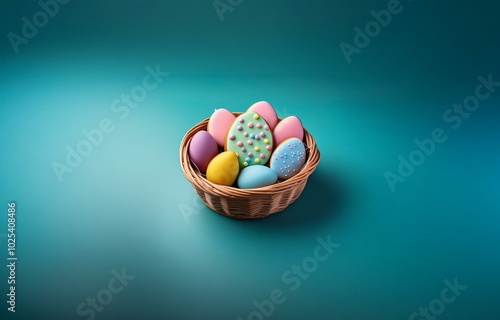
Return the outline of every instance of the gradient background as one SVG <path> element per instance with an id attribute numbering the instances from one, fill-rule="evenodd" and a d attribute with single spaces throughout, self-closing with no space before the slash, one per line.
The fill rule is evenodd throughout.
<path id="1" fill-rule="evenodd" d="M 6 264 L 7 202 L 17 202 L 17 313 L 6 314 L 7 268 L 0 267 L 0 319 L 88 319 L 76 315 L 76 306 L 108 285 L 113 268 L 137 277 L 94 319 L 245 319 L 255 308 L 251 302 L 266 300 L 273 289 L 282 289 L 288 300 L 273 311 L 272 319 L 404 319 L 439 296 L 446 278 L 468 287 L 437 319 L 500 319 L 500 249 L 500 176 L 499 157 L 500 92 L 496 92 L 455 131 L 441 118 L 446 110 L 475 91 L 478 76 L 491 74 L 500 81 L 500 26 L 498 1 L 401 1 L 404 10 L 348 64 L 338 46 L 343 41 L 353 44 L 354 26 L 362 27 L 371 20 L 370 11 L 385 9 L 388 1 L 279 1 L 245 0 L 220 20 L 211 1 L 73 1 L 61 6 L 59 11 L 16 55 L 7 37 L 8 32 L 21 33 L 23 15 L 30 19 L 40 8 L 35 1 L 0 1 L 0 218 L 0 265 Z M 220 107 L 240 112 L 259 99 L 273 103 L 280 116 L 297 115 L 316 139 L 323 157 L 301 197 L 285 211 L 262 220 L 238 221 L 221 216 L 201 205 L 178 164 L 178 148 L 185 131 Z M 399 154 L 406 158 L 416 147 L 413 139 L 425 139 L 439 126 L 449 137 L 413 174 L 392 193 L 383 172 L 397 170 Z M 74 147 L 84 138 L 81 131 L 96 128 L 103 117 L 111 119 L 116 128 L 60 184 L 51 167 L 53 161 L 65 162 L 66 146 Z M 328 237 L 342 245 L 294 292 L 280 279 L 284 272 L 314 252 L 317 237 Z M 141 83 L 149 64 L 171 74 L 123 121 L 110 108 L 112 101 Z"/>

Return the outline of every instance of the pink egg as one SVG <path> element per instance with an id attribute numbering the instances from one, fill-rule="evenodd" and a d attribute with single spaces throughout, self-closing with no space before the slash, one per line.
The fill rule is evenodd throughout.
<path id="1" fill-rule="evenodd" d="M 215 140 L 220 147 L 224 146 L 226 140 L 226 136 L 229 129 L 235 120 L 236 118 L 231 112 L 226 109 L 222 108 L 220 109 L 216 109 L 210 118 L 208 122 L 207 128 L 208 132 L 212 135 Z"/>
<path id="2" fill-rule="evenodd" d="M 194 135 L 190 143 L 189 148 L 189 154 L 190 158 L 198 168 L 202 172 L 206 172 L 208 165 L 213 158 L 218 154 L 218 148 L 217 143 L 210 133 L 204 130 L 201 130 Z"/>
<path id="3" fill-rule="evenodd" d="M 268 102 L 264 101 L 254 103 L 252 106 L 251 105 L 247 111 L 252 111 L 257 113 L 264 118 L 264 119 L 268 124 L 271 130 L 273 130 L 277 124 L 278 122 L 278 118 L 277 114 L 275 110 Z"/>
<path id="4" fill-rule="evenodd" d="M 276 146 L 280 144 L 285 140 L 291 138 L 297 138 L 302 141 L 304 136 L 304 130 L 301 121 L 295 116 L 289 116 L 280 121 L 276 126 L 273 133 L 274 137 L 274 141 Z"/>

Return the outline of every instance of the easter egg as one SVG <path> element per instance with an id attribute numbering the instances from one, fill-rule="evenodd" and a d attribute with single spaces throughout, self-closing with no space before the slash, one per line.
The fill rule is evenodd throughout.
<path id="1" fill-rule="evenodd" d="M 239 188 L 244 189 L 249 189 L 258 188 L 274 184 L 277 180 L 278 177 L 275 171 L 266 166 L 250 166 L 243 169 L 240 173 L 237 181 Z"/>
<path id="2" fill-rule="evenodd" d="M 272 152 L 273 142 L 273 136 L 270 128 L 266 121 L 256 112 L 247 112 L 238 116 L 229 130 L 226 140 L 225 149 L 226 150 L 235 152 L 238 156 L 239 165 L 241 169 L 248 166 L 255 165 L 263 165 L 267 163 Z"/>
<path id="3" fill-rule="evenodd" d="M 295 137 L 302 141 L 304 136 L 304 130 L 301 121 L 295 116 L 290 116 L 281 120 L 276 126 L 273 133 L 274 135 L 274 139 L 275 145 L 279 145 L 281 143 L 286 139 Z"/>
<path id="4" fill-rule="evenodd" d="M 232 124 L 233 124 L 236 117 L 229 111 L 226 109 L 220 108 L 222 109 L 216 109 L 209 119 L 207 126 L 207 131 L 212 135 L 219 146 L 223 147 L 227 133 Z"/>
<path id="5" fill-rule="evenodd" d="M 304 165 L 306 161 L 306 156 L 305 147 L 301 139 L 295 138 L 287 139 L 277 146 L 271 157 L 270 164 L 270 168 L 275 171 L 279 178 L 279 179 L 284 180 L 288 179 L 294 176 L 299 173 L 301 169 Z"/>
<path id="6" fill-rule="evenodd" d="M 251 105 L 247 111 L 247 112 L 252 111 L 258 113 L 268 124 L 271 130 L 275 130 L 274 129 L 278 122 L 278 117 L 275 110 L 268 102 L 264 101 L 254 103 L 252 106 Z"/>
<path id="7" fill-rule="evenodd" d="M 201 130 L 196 133 L 193 137 L 190 143 L 188 152 L 191 159 L 201 172 L 205 172 L 209 163 L 218 153 L 218 147 L 216 142 L 212 136 L 206 130 Z"/>
<path id="8" fill-rule="evenodd" d="M 226 151 L 219 154 L 212 159 L 209 164 L 206 172 L 206 176 L 209 181 L 213 183 L 221 185 L 230 186 L 234 184 L 238 175 L 239 171 L 239 164 L 237 155 L 231 151 Z"/>

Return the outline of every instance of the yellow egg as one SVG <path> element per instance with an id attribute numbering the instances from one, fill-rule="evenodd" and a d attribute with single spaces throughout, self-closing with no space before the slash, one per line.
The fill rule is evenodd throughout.
<path id="1" fill-rule="evenodd" d="M 232 186 L 236 180 L 239 172 L 239 163 L 237 155 L 232 151 L 226 151 L 219 154 L 212 159 L 208 165 L 206 173 L 206 176 L 209 181 L 216 184 L 228 186 Z"/>

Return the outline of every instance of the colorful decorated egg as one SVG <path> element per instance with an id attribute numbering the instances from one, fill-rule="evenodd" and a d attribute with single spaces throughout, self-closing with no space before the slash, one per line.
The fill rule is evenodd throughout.
<path id="1" fill-rule="evenodd" d="M 304 130 L 301 121 L 295 116 L 290 116 L 281 120 L 276 126 L 273 133 L 275 141 L 275 145 L 279 145 L 286 139 L 295 137 L 302 141 L 304 136 Z"/>
<path id="2" fill-rule="evenodd" d="M 188 150 L 190 158 L 196 166 L 201 172 L 206 172 L 209 163 L 218 153 L 218 147 L 216 142 L 212 136 L 206 130 L 201 130 L 194 135 L 190 143 Z"/>
<path id="3" fill-rule="evenodd" d="M 219 154 L 210 161 L 207 168 L 206 175 L 207 179 L 211 182 L 216 184 L 228 186 L 232 186 L 236 180 L 239 172 L 239 164 L 237 155 L 231 151 L 226 151 Z"/>
<path id="4" fill-rule="evenodd" d="M 207 125 L 207 131 L 212 135 L 219 146 L 223 148 L 227 133 L 232 124 L 233 124 L 236 117 L 229 111 L 226 109 L 220 108 L 222 109 L 216 109 L 210 118 Z"/>
<path id="5" fill-rule="evenodd" d="M 248 189 L 259 188 L 270 185 L 274 184 L 278 178 L 277 173 L 273 170 L 266 166 L 250 166 L 243 169 L 238 176 L 237 183 L 240 189 Z"/>
<path id="6" fill-rule="evenodd" d="M 291 178 L 300 172 L 306 161 L 306 154 L 305 147 L 301 139 L 297 138 L 291 138 L 286 140 L 277 146 L 271 157 L 270 168 L 275 171 L 279 178 L 279 179 L 284 180 Z"/>
<path id="7" fill-rule="evenodd" d="M 266 121 L 256 112 L 246 112 L 237 117 L 230 129 L 229 129 L 225 145 L 225 150 L 235 152 L 238 156 L 239 164 L 241 169 L 253 165 L 263 165 L 267 163 L 273 150 L 273 136 L 270 128 Z"/>
<path id="8" fill-rule="evenodd" d="M 264 101 L 254 103 L 252 106 L 251 105 L 247 111 L 248 112 L 250 111 L 255 112 L 262 116 L 264 119 L 268 124 L 271 130 L 275 130 L 274 129 L 278 122 L 278 117 L 275 110 L 268 102 Z"/>

